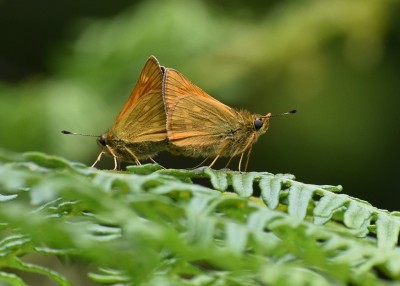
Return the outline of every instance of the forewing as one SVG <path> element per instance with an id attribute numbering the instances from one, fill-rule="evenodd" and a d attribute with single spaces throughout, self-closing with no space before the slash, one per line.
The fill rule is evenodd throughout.
<path id="1" fill-rule="evenodd" d="M 162 90 L 163 72 L 156 58 L 152 55 L 147 61 L 131 94 L 124 106 L 118 115 L 110 131 L 118 138 L 128 140 L 131 142 L 158 141 L 166 139 L 166 118 L 162 94 Z"/>
<path id="2" fill-rule="evenodd" d="M 174 144 L 178 146 L 190 146 L 214 144 L 213 139 L 221 138 L 229 134 L 230 130 L 235 130 L 237 113 L 236 111 L 218 101 L 207 94 L 188 80 L 180 73 L 171 69 L 167 69 L 164 76 L 164 99 L 167 111 L 167 127 L 168 139 Z"/>
<path id="3" fill-rule="evenodd" d="M 167 138 L 166 129 L 166 117 L 163 103 L 161 93 L 157 92 L 158 93 L 149 93 L 144 96 L 139 98 L 129 115 L 124 122 L 124 130 L 119 139 L 124 139 L 130 142 L 160 141 Z"/>
<path id="4" fill-rule="evenodd" d="M 201 89 L 188 80 L 184 75 L 173 69 L 169 68 L 165 70 L 164 77 L 164 90 L 163 94 L 167 115 L 170 110 L 175 102 L 176 102 L 177 98 L 188 95 L 193 95 L 204 98 L 210 100 L 211 104 L 219 106 L 221 109 L 232 110 L 231 108 L 225 105 L 212 97 L 206 93 Z"/>

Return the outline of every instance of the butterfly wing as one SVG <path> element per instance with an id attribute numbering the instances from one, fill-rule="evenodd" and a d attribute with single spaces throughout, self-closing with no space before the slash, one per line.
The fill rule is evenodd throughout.
<path id="1" fill-rule="evenodd" d="M 167 115 L 167 130 L 168 138 L 175 146 L 182 147 L 188 146 L 197 147 L 220 143 L 215 141 L 225 137 L 232 131 L 236 129 L 236 124 L 238 112 L 215 99 L 207 94 L 192 83 L 176 70 L 170 69 L 166 69 L 164 76 L 164 99 Z"/>
<path id="2" fill-rule="evenodd" d="M 118 115 L 110 131 L 117 138 L 131 142 L 161 141 L 167 138 L 165 123 L 166 119 L 165 111 L 162 94 L 163 70 L 154 56 L 151 56 L 147 61 L 133 90 L 124 106 Z"/>

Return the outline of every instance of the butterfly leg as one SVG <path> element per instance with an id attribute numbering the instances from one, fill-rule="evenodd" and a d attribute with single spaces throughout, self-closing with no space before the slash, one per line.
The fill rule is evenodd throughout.
<path id="1" fill-rule="evenodd" d="M 202 162 L 194 167 L 193 167 L 188 170 L 193 170 L 198 168 L 202 166 L 209 158 L 210 157 L 206 157 Z"/>
<path id="2" fill-rule="evenodd" d="M 166 168 L 161 165 L 152 158 L 150 156 L 148 159 L 150 160 L 155 164 L 159 165 L 161 168 L 166 169 Z"/>
<path id="3" fill-rule="evenodd" d="M 134 153 L 132 151 L 125 147 L 125 151 L 127 151 L 135 161 L 135 162 L 137 165 L 141 165 L 140 161 L 138 159 Z"/>
<path id="4" fill-rule="evenodd" d="M 98 156 L 96 160 L 91 166 L 91 168 L 94 168 L 95 166 L 100 160 L 102 156 L 105 152 L 103 150 Z"/>
<path id="5" fill-rule="evenodd" d="M 246 150 L 250 147 L 248 155 L 246 162 L 245 171 L 247 171 L 248 164 L 249 160 L 250 153 L 252 148 L 251 145 L 254 141 L 256 137 L 255 137 L 254 133 L 252 137 L 246 145 L 241 154 L 241 156 L 239 161 L 239 165 L 238 169 L 240 173 L 241 171 L 241 165 L 244 154 Z"/>
<path id="6" fill-rule="evenodd" d="M 214 165 L 217 160 L 221 155 L 223 152 L 228 146 L 230 142 L 231 141 L 227 141 L 223 146 L 215 158 L 208 167 L 210 168 Z"/>
<path id="7" fill-rule="evenodd" d="M 249 149 L 248 154 L 247 152 L 247 156 L 245 168 L 245 172 L 247 172 L 249 162 L 250 154 L 252 150 L 252 145 Z"/>
<path id="8" fill-rule="evenodd" d="M 231 161 L 234 157 L 232 157 L 234 156 L 230 157 L 225 167 L 225 169 L 227 169 Z"/>
<path id="9" fill-rule="evenodd" d="M 242 152 L 240 157 L 238 169 L 239 173 L 241 173 L 241 166 L 242 160 L 244 153 L 245 152 Z"/>
<path id="10" fill-rule="evenodd" d="M 117 158 L 117 157 L 112 150 L 111 147 L 110 148 L 107 144 L 106 147 L 110 153 L 113 157 L 114 161 L 114 169 L 112 170 L 117 170 L 118 165 Z"/>

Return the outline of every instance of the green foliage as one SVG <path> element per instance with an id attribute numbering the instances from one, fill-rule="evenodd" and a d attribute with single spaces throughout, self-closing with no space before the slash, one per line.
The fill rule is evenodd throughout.
<path id="1" fill-rule="evenodd" d="M 375 208 L 366 202 L 339 193 L 342 187 L 305 184 L 294 180 L 293 175 L 262 173 L 240 173 L 227 170 L 218 171 L 207 168 L 191 170 L 163 169 L 157 165 L 129 166 L 125 172 L 96 170 L 64 159 L 39 153 L 14 154 L 1 150 L 0 155 L 0 235 L 0 281 L 6 285 L 31 285 L 23 276 L 29 272 L 45 276 L 59 285 L 72 285 L 71 279 L 50 267 L 25 261 L 27 256 L 34 255 L 44 258 L 57 257 L 93 267 L 88 276 L 98 284 L 139 285 L 395 285 L 400 279 L 400 250 L 398 246 L 400 215 Z M 64 269 L 70 265 L 64 261 Z"/>

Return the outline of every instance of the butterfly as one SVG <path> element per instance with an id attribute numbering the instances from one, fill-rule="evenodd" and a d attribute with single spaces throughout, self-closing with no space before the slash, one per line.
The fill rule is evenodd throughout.
<path id="1" fill-rule="evenodd" d="M 249 158 L 253 144 L 258 140 L 258 138 L 268 130 L 271 113 L 265 115 L 253 114 L 245 110 L 237 110 L 230 107 L 213 98 L 191 82 L 183 75 L 179 72 L 173 69 L 167 68 L 164 73 L 163 95 L 167 119 L 166 129 L 169 142 L 169 151 L 173 153 L 191 157 L 197 157 L 214 158 L 209 167 L 212 167 L 220 157 L 230 157 L 229 161 L 234 157 L 240 155 L 238 170 L 241 171 L 242 158 L 247 150 L 248 153 L 245 170 L 247 170 Z"/>
<path id="2" fill-rule="evenodd" d="M 127 101 L 119 113 L 111 127 L 97 139 L 97 143 L 102 150 L 92 166 L 93 167 L 99 162 L 103 154 L 111 155 L 114 159 L 114 169 L 117 169 L 118 161 L 133 162 L 140 165 L 140 160 L 144 159 L 148 159 L 152 160 L 153 156 L 167 148 L 166 117 L 163 100 L 162 93 L 163 74 L 164 70 L 154 56 L 150 56 L 143 68 L 136 84 Z"/>

